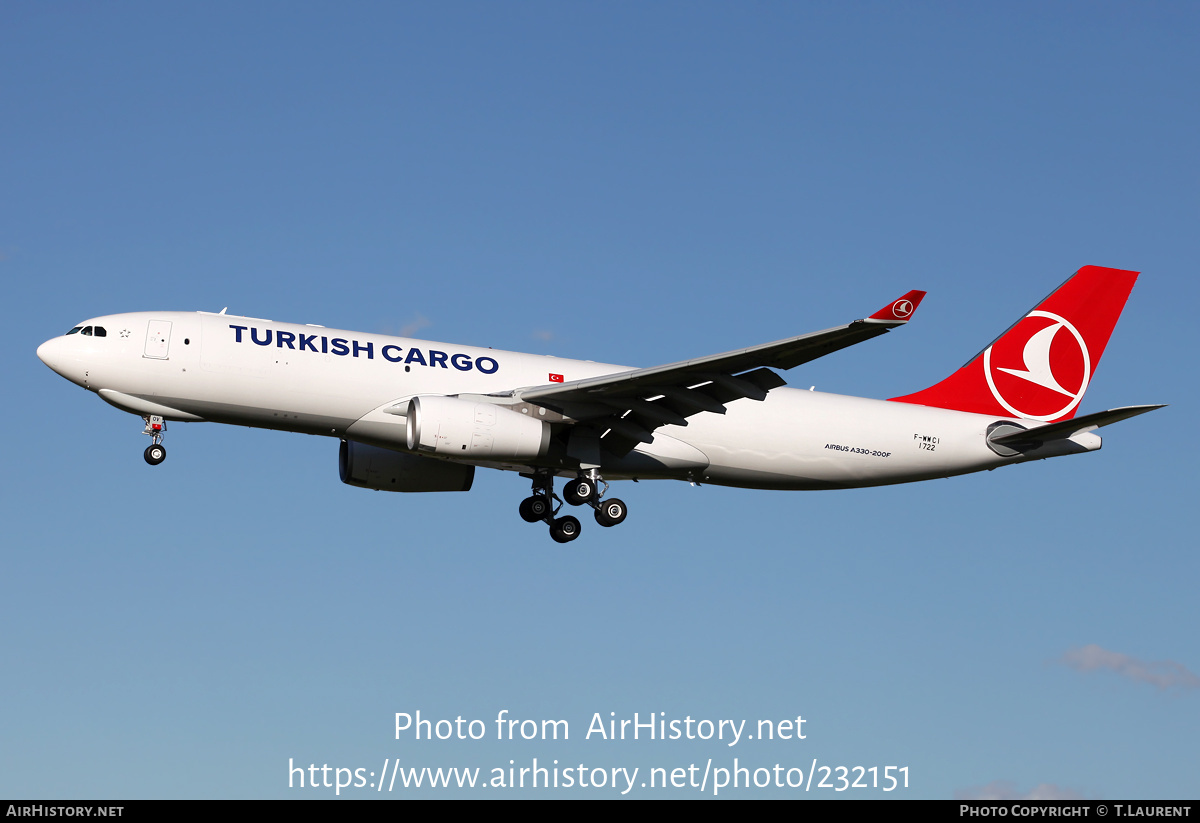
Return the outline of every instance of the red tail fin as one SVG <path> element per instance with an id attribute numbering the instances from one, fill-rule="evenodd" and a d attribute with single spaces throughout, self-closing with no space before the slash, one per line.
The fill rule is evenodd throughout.
<path id="1" fill-rule="evenodd" d="M 1072 418 L 1082 399 L 1139 273 L 1086 265 L 961 369 L 936 385 L 919 392 L 891 400 L 970 412 L 1051 422 Z"/>

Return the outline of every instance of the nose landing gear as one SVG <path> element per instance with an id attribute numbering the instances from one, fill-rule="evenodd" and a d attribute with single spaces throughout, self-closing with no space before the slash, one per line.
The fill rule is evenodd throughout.
<path id="1" fill-rule="evenodd" d="M 150 465 L 155 466 L 163 462 L 166 456 L 166 450 L 162 444 L 163 434 L 166 430 L 166 424 L 161 416 L 147 415 L 142 418 L 147 422 L 143 434 L 151 436 L 153 443 L 144 450 L 144 459 Z"/>

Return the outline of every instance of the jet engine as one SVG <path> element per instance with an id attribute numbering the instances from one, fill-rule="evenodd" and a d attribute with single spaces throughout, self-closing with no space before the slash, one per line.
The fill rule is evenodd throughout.
<path id="1" fill-rule="evenodd" d="M 475 467 L 376 447 L 356 442 L 343 440 L 340 445 L 339 462 L 339 474 L 343 483 L 362 488 L 401 492 L 455 492 L 471 490 Z"/>
<path id="2" fill-rule="evenodd" d="M 547 454 L 552 429 L 546 422 L 500 406 L 444 396 L 422 396 L 411 399 L 407 409 L 407 445 L 410 450 L 452 457 L 501 460 L 518 460 L 536 458 Z"/>

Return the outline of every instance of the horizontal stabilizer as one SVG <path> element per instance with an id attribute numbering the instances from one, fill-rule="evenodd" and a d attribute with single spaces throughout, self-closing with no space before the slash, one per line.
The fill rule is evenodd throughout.
<path id="1" fill-rule="evenodd" d="M 1120 407 L 1030 429 L 1014 432 L 989 439 L 992 444 L 1011 447 L 1069 438 L 1085 432 L 1161 408 L 1166 404 Z"/>

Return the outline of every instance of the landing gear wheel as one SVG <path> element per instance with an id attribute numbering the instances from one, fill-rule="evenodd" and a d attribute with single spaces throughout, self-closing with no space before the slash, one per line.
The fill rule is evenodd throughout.
<path id="1" fill-rule="evenodd" d="M 577 538 L 581 532 L 581 526 L 579 520 L 572 516 L 564 516 L 564 517 L 554 520 L 550 528 L 550 535 L 557 543 L 567 543 Z"/>
<path id="2" fill-rule="evenodd" d="M 165 460 L 166 454 L 165 447 L 159 444 L 153 444 L 144 450 L 144 458 L 147 463 L 153 466 L 161 463 Z"/>
<path id="3" fill-rule="evenodd" d="M 564 488 L 564 497 L 567 503 L 571 505 L 578 506 L 583 505 L 589 502 L 595 493 L 596 489 L 595 485 L 588 479 L 584 478 L 579 478 L 566 484 Z"/>
<path id="4" fill-rule="evenodd" d="M 542 521 L 551 513 L 551 502 L 545 497 L 540 495 L 536 495 L 525 499 L 521 503 L 519 507 L 519 513 L 523 520 L 530 523 Z"/>
<path id="5" fill-rule="evenodd" d="M 598 524 L 605 527 L 609 527 L 617 525 L 624 521 L 627 515 L 627 508 L 622 500 L 615 498 L 601 501 L 595 510 L 595 518 Z"/>

